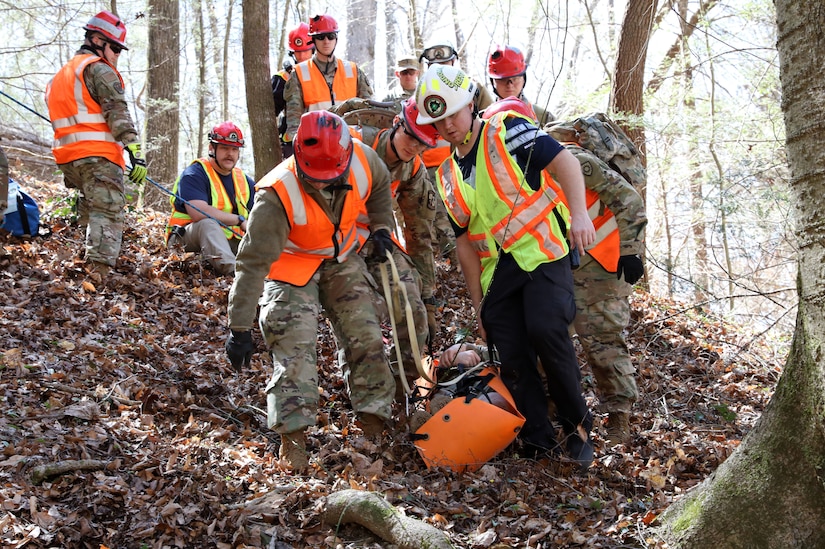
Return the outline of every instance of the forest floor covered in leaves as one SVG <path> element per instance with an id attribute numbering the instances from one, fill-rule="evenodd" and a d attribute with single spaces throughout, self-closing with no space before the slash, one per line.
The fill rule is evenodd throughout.
<path id="1" fill-rule="evenodd" d="M 375 548 L 394 547 L 360 526 L 325 524 L 320 519 L 326 495 L 346 488 L 380 492 L 396 508 L 447 533 L 454 547 L 659 547 L 648 528 L 669 503 L 710 474 L 735 449 L 768 403 L 785 358 L 746 331 L 683 306 L 636 291 L 629 334 L 641 395 L 632 420 L 633 444 L 606 447 L 604 419 L 592 377 L 583 359 L 584 392 L 597 417 L 594 433 L 597 459 L 586 473 L 563 461 L 526 459 L 514 444 L 476 472 L 460 474 L 426 468 L 405 429 L 387 432 L 378 445 L 362 436 L 355 424 L 334 359 L 334 343 L 326 326 L 319 335 L 320 406 L 317 427 L 309 431 L 312 471 L 300 477 L 282 468 L 278 460 L 279 437 L 266 428 L 264 389 L 272 367 L 257 333 L 258 351 L 249 368 L 236 373 L 225 358 L 226 307 L 231 278 L 217 278 L 195 255 L 170 253 L 162 243 L 166 215 L 129 214 L 120 262 L 106 282 L 88 277 L 80 256 L 84 233 L 68 221 L 64 202 L 49 198 L 67 194 L 57 183 L 27 182 L 27 189 L 39 199 L 52 234 L 48 238 L 20 239 L 0 234 L 0 288 L 3 298 L 0 320 L 0 545 L 7 547 L 209 548 L 270 547 Z M 439 317 L 443 328 L 435 348 L 444 348 L 473 318 L 460 273 L 440 264 Z M 67 471 L 44 471 L 43 467 L 62 464 Z"/>

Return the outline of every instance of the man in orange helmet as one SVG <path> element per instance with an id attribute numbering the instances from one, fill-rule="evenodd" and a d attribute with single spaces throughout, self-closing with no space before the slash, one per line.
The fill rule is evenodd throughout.
<path id="1" fill-rule="evenodd" d="M 246 228 L 246 221 L 254 199 L 254 183 L 237 165 L 244 140 L 241 129 L 229 120 L 215 126 L 209 134 L 208 157 L 196 160 L 187 167 L 175 183 L 173 189 L 174 196 L 170 198 L 172 213 L 166 229 L 168 245 L 182 244 L 186 252 L 200 252 L 219 275 L 233 275 L 235 268 L 235 258 L 240 240 Z"/>
<path id="2" fill-rule="evenodd" d="M 294 142 L 294 155 L 270 171 L 257 185 L 258 192 L 237 257 L 236 276 L 229 295 L 228 316 L 230 331 L 226 344 L 227 356 L 235 369 L 249 365 L 254 348 L 251 330 L 260 298 L 259 324 L 275 368 L 267 387 L 268 426 L 281 435 L 280 458 L 297 473 L 307 470 L 306 430 L 315 424 L 319 400 L 316 344 L 319 314 L 323 312 L 330 321 L 341 349 L 337 355 L 353 408 L 365 435 L 379 436 L 391 414 L 395 385 L 384 351 L 379 315 L 373 300 L 374 287 L 363 258 L 357 253 L 361 245 L 357 228 L 358 218 L 367 212 L 375 256 L 384 258 L 393 245 L 390 234 L 394 226 L 388 170 L 373 149 L 351 136 L 347 125 L 338 115 L 323 110 L 303 114 Z"/>
<path id="3" fill-rule="evenodd" d="M 282 157 L 286 159 L 293 154 L 291 139 L 286 141 L 286 122 L 284 94 L 286 83 L 294 69 L 293 63 L 288 60 L 284 62 L 283 69 L 274 74 L 271 80 L 272 90 L 278 122 L 279 135 L 281 139 Z M 288 32 L 289 55 L 296 64 L 309 60 L 314 52 L 314 46 L 309 35 L 309 25 L 304 22 Z"/>
<path id="4" fill-rule="evenodd" d="M 284 94 L 286 105 L 285 109 L 287 126 L 285 139 L 290 139 L 295 133 L 302 116 L 305 112 L 328 109 L 332 106 L 354 97 L 367 99 L 373 97 L 373 89 L 368 79 L 361 69 L 353 62 L 336 58 L 333 53 L 337 45 L 339 28 L 335 19 L 328 15 L 314 15 L 309 22 L 309 36 L 315 47 L 315 52 L 311 59 L 295 66 L 295 75 L 287 82 Z"/>
<path id="5" fill-rule="evenodd" d="M 129 178 L 134 185 L 143 185 L 147 172 L 139 137 L 126 105 L 123 80 L 116 67 L 121 53 L 125 50 L 126 26 L 120 18 L 108 11 L 101 11 L 90 19 L 84 28 L 86 32 L 84 43 L 69 62 L 60 69 L 47 86 L 46 101 L 54 132 L 53 156 L 64 175 L 65 186 L 79 190 L 78 207 L 80 222 L 87 225 L 85 248 L 86 260 L 99 277 L 106 275 L 115 264 L 120 252 L 127 192 L 124 185 L 124 147 L 129 155 L 131 166 Z"/>

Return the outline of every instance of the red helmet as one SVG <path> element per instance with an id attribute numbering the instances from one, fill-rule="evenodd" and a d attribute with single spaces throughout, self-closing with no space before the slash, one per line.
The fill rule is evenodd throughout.
<path id="1" fill-rule="evenodd" d="M 531 105 L 515 97 L 511 96 L 500 100 L 491 105 L 482 112 L 482 118 L 486 120 L 490 119 L 496 114 L 507 111 L 514 111 L 528 117 L 535 122 L 537 122 L 537 117 Z"/>
<path id="2" fill-rule="evenodd" d="M 439 135 L 433 124 L 419 125 L 417 119 L 419 112 L 415 99 L 412 97 L 407 99 L 403 102 L 400 117 L 406 129 L 405 131 L 410 134 L 418 140 L 429 147 L 436 147 Z"/>
<path id="3" fill-rule="evenodd" d="M 99 32 L 105 36 L 107 40 L 118 45 L 124 49 L 128 49 L 125 44 L 126 32 L 126 28 L 124 23 L 119 17 L 108 11 L 104 10 L 93 16 L 83 28 L 87 31 Z"/>
<path id="4" fill-rule="evenodd" d="M 221 144 L 233 147 L 244 147 L 244 139 L 240 128 L 230 121 L 226 121 L 214 126 L 208 136 L 210 143 L 215 144 Z"/>
<path id="5" fill-rule="evenodd" d="M 315 15 L 310 19 L 309 28 L 309 36 L 313 36 L 319 34 L 330 33 L 332 32 L 336 33 L 339 31 L 337 22 L 330 15 Z"/>
<path id="6" fill-rule="evenodd" d="M 502 79 L 525 75 L 527 67 L 524 56 L 519 49 L 511 46 L 503 46 L 497 45 L 494 50 L 490 55 L 488 61 L 488 74 L 491 79 Z"/>
<path id="7" fill-rule="evenodd" d="M 303 21 L 299 26 L 291 30 L 288 35 L 289 50 L 293 52 L 312 50 L 314 47 L 309 36 L 309 25 Z"/>
<path id="8" fill-rule="evenodd" d="M 295 164 L 301 174 L 308 179 L 321 182 L 331 182 L 339 178 L 347 172 L 352 158 L 354 146 L 347 124 L 338 115 L 325 111 L 311 111 L 302 115 L 296 135 L 293 141 Z"/>

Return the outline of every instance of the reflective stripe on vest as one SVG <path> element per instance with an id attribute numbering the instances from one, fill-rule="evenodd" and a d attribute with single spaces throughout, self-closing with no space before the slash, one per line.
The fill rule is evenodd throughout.
<path id="1" fill-rule="evenodd" d="M 301 83 L 304 105 L 308 111 L 325 110 L 336 104 L 351 98 L 357 97 L 358 89 L 357 67 L 355 63 L 336 59 L 336 71 L 334 76 L 331 90 L 320 70 L 313 59 L 297 64 L 294 71 Z"/>
<path id="2" fill-rule="evenodd" d="M 604 205 L 595 191 L 586 188 L 586 199 L 589 216 L 593 223 L 596 230 L 596 237 L 594 243 L 587 248 L 587 252 L 608 272 L 616 272 L 618 267 L 618 261 L 620 253 L 620 237 L 618 225 L 612 211 Z"/>
<path id="3" fill-rule="evenodd" d="M 208 158 L 201 158 L 191 162 L 200 164 L 207 176 L 210 184 L 210 191 L 211 195 L 209 205 L 221 211 L 228 213 L 233 213 L 236 205 L 239 216 L 248 217 L 249 212 L 247 207 L 251 194 L 247 180 L 241 169 L 236 167 L 231 172 L 235 196 L 235 204 L 232 203 L 219 175 L 214 169 Z M 192 223 L 192 219 L 187 213 L 177 211 L 174 206 L 179 189 L 180 175 L 172 187 L 173 196 L 170 196 L 170 204 L 172 204 L 172 213 L 167 225 L 167 240 L 173 226 L 184 226 Z M 236 236 L 229 228 L 222 227 L 225 236 L 230 239 Z M 237 232 L 243 236 L 243 231 L 238 227 Z"/>
<path id="4" fill-rule="evenodd" d="M 469 184 L 465 181 L 456 162 L 452 157 L 438 169 L 436 180 L 447 210 L 458 226 L 467 228 L 469 239 L 482 261 L 482 290 L 486 291 L 492 276 L 496 246 L 510 253 L 524 271 L 531 272 L 540 265 L 567 256 L 568 249 L 565 237 L 553 210 L 559 207 L 562 219 L 567 220 L 568 212 L 561 199 L 557 185 L 546 172 L 542 171 L 542 189 L 533 191 L 526 182 L 524 174 L 514 158 L 507 152 L 505 144 L 506 127 L 503 120 L 513 113 L 500 113 L 491 118 L 483 128 L 476 158 L 475 180 Z"/>
<path id="5" fill-rule="evenodd" d="M 357 252 L 360 246 L 356 228 L 356 221 L 361 210 L 366 208 L 366 201 L 372 191 L 372 176 L 362 143 L 354 142 L 354 155 L 349 171 L 347 183 L 352 186 L 352 190 L 347 192 L 341 213 L 341 218 L 337 227 L 332 223 L 324 210 L 307 192 L 298 178 L 293 156 L 270 172 L 257 184 L 255 188 L 270 188 L 278 194 L 290 222 L 290 230 L 287 242 L 279 258 L 272 264 L 267 278 L 303 287 L 312 277 L 324 260 L 333 259 L 342 262 L 352 253 Z"/>
<path id="6" fill-rule="evenodd" d="M 122 153 L 122 147 L 115 139 L 102 113 L 102 108 L 92 97 L 87 88 L 83 74 L 86 67 L 95 62 L 103 62 L 110 66 L 123 84 L 122 78 L 116 69 L 104 59 L 92 54 L 80 54 L 73 57 L 67 64 L 63 66 L 49 83 L 46 92 L 46 100 L 54 132 L 53 154 L 57 164 L 65 164 L 83 158 L 96 156 L 105 158 L 118 165 L 123 169 L 125 165 Z"/>

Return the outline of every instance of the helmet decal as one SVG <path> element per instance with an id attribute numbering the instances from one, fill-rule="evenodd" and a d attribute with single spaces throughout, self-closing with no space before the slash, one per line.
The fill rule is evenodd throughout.
<path id="1" fill-rule="evenodd" d="M 459 89 L 463 87 L 464 82 L 467 77 L 463 72 L 459 72 L 455 75 L 455 79 L 451 81 L 444 73 L 444 70 L 437 70 L 438 79 L 448 86 L 453 89 Z"/>
<path id="2" fill-rule="evenodd" d="M 440 117 L 446 110 L 446 102 L 440 95 L 430 95 L 424 99 L 424 110 L 432 118 Z"/>

